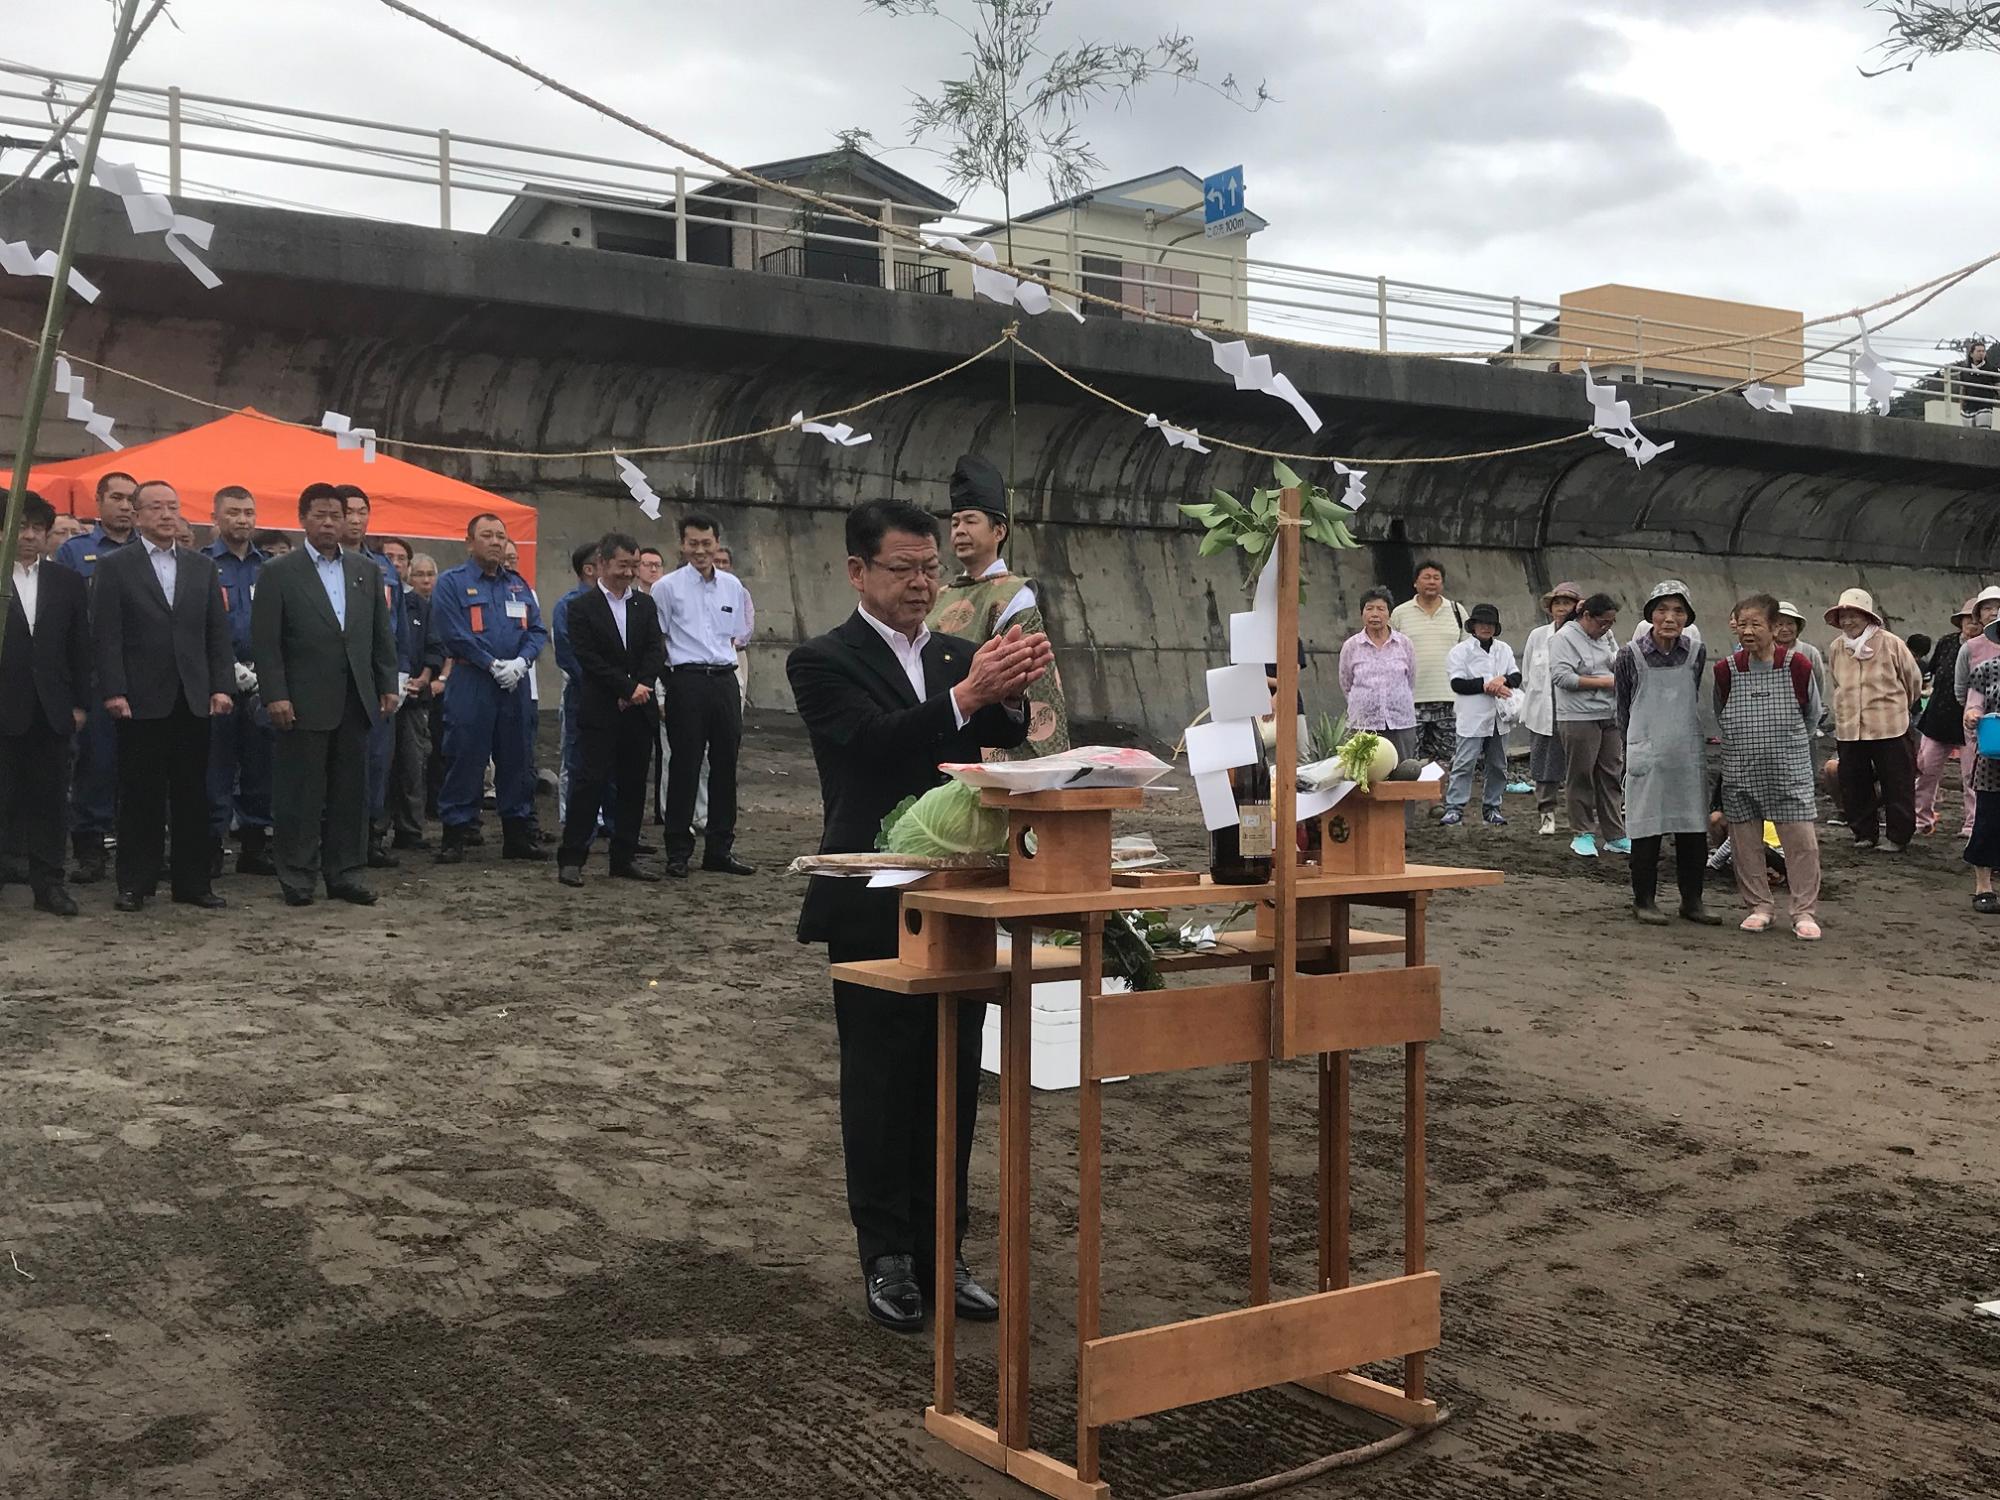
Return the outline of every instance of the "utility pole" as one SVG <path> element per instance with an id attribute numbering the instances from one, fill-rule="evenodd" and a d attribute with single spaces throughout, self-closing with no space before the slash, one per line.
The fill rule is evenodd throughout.
<path id="1" fill-rule="evenodd" d="M 4 533 L 0 533 L 0 623 L 5 620 L 13 596 L 13 573 L 28 481 L 63 326 L 68 297 L 68 281 L 80 226 L 81 205 L 88 186 L 122 63 L 135 38 L 134 23 L 141 0 L 123 0 L 113 44 L 97 94 L 83 153 L 75 172 L 40 339 L 30 376 L 21 422 L 21 434 L 6 505 Z M 0 651 L 4 651 L 4 630 L 0 630 Z"/>

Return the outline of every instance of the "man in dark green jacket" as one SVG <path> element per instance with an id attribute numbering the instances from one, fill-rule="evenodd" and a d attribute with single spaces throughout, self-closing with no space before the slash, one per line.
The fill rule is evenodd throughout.
<path id="1" fill-rule="evenodd" d="M 259 577 L 252 613 L 252 640 L 262 696 L 275 732 L 272 804 L 275 860 L 287 905 L 308 906 L 323 871 L 328 896 L 365 906 L 377 898 L 359 879 L 368 859 L 367 748 L 370 727 L 395 709 L 398 698 L 395 638 L 379 566 L 339 541 L 346 511 L 342 495 L 330 484 L 312 484 L 302 492 L 298 510 L 306 546 L 265 565 Z"/>

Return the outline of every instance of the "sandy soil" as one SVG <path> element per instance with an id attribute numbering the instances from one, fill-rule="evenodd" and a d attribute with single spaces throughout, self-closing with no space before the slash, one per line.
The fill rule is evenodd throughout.
<path id="1" fill-rule="evenodd" d="M 560 891 L 546 867 L 405 864 L 376 910 L 282 908 L 272 885 L 229 878 L 229 911 L 115 917 L 100 886 L 73 925 L 32 918 L 18 888 L 0 895 L 0 1491 L 23 1497 L 999 1496 L 1010 1487 L 922 1436 L 928 1345 L 879 1332 L 862 1317 L 841 1185 L 833 1028 L 820 955 L 791 941 L 799 884 L 777 871 L 817 833 L 816 785 L 797 728 L 779 720 L 751 735 L 742 851 L 766 869 L 755 880 Z M 1431 1369 L 1454 1420 L 1404 1453 L 1297 1493 L 1370 1496 L 1971 1497 L 2000 1493 L 2000 1325 L 1971 1317 L 1970 1302 L 2000 1295 L 2000 1138 L 1993 1080 L 2000 1006 L 1953 840 L 1894 859 L 1832 850 L 1823 944 L 1630 922 L 1619 863 L 1571 860 L 1522 813 L 1509 830 L 1420 831 L 1418 853 L 1507 868 L 1508 885 L 1437 902 L 1431 952 L 1446 968 L 1447 1034 L 1431 1061 L 1432 1260 L 1445 1274 L 1446 1340 Z M 1118 1084 L 1107 1093 L 1107 1331 L 1236 1302 L 1245 1281 L 1246 1083 L 1237 1068 Z M 1255 1477 L 1357 1439 L 1314 1404 L 1266 1393 L 1113 1429 L 1104 1460 L 1117 1494 L 1154 1495 Z M 1070 1099 L 1037 1097 L 1038 1439 L 1068 1451 Z M 1389 1272 L 1397 1259 L 1397 1067 L 1373 1054 L 1357 1061 L 1356 1240 L 1363 1273 Z M 1311 1070 L 1301 1063 L 1277 1070 L 1279 1290 L 1304 1290 L 1312 1270 Z M 975 1170 L 974 1266 L 994 1270 L 991 1081 Z M 991 1413 L 991 1330 L 961 1334 L 969 1407 Z M 1151 821 L 1174 852 L 1202 847 L 1192 813 Z"/>

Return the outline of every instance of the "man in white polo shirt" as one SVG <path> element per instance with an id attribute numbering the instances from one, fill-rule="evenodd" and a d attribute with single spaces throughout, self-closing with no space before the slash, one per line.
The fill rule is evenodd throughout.
<path id="1" fill-rule="evenodd" d="M 1408 637 L 1415 656 L 1416 756 L 1449 767 L 1456 750 L 1456 701 L 1446 669 L 1447 656 L 1465 635 L 1466 617 L 1462 609 L 1444 596 L 1445 575 L 1442 564 L 1430 558 L 1419 562 L 1414 577 L 1415 596 L 1392 611 L 1390 626 Z"/>
<path id="2" fill-rule="evenodd" d="M 750 608 L 747 591 L 735 575 L 716 567 L 717 524 L 711 516 L 691 512 L 680 520 L 680 536 L 685 565 L 659 579 L 651 590 L 666 640 L 665 715 L 669 747 L 665 828 L 666 874 L 685 879 L 694 848 L 693 813 L 704 754 L 710 767 L 710 794 L 702 866 L 705 871 L 749 876 L 755 869 L 733 855 L 737 802 L 737 763 L 743 712 L 736 679 L 736 642 L 747 637 Z"/>

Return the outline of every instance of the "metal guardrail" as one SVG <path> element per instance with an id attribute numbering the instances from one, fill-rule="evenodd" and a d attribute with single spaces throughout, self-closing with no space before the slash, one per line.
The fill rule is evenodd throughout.
<path id="1" fill-rule="evenodd" d="M 120 81 L 105 139 L 166 191 L 463 229 L 471 203 L 496 199 L 487 227 L 515 202 L 578 207 L 617 217 L 617 248 L 679 260 L 714 258 L 717 234 L 748 236 L 750 253 L 729 260 L 779 274 L 821 276 L 916 293 L 970 296 L 969 275 L 961 263 L 925 253 L 889 234 L 857 239 L 849 222 L 828 233 L 792 200 L 766 202 L 750 185 L 680 167 Z M 1008 226 L 893 200 L 824 193 L 875 218 L 938 234 L 994 238 L 1007 258 L 1058 281 L 1139 306 L 1290 337 L 1416 353 L 1447 351 L 1540 369 L 1586 356 L 1599 371 L 1626 380 L 1678 386 L 1720 385 L 1804 356 L 1803 385 L 1789 392 L 1793 402 L 1858 410 L 1867 403 L 1853 352 L 1829 347 L 1852 330 L 1813 330 L 1778 357 L 1772 351 L 1787 340 L 1678 357 L 1659 355 L 1661 346 L 1704 343 L 1767 330 L 1728 330 L 1249 256 L 1240 242 L 1218 246 L 1162 217 L 1139 238 L 1090 230 L 1076 212 Z M 40 140 L 58 114 L 95 82 L 89 77 L 0 60 L 0 131 Z M 1926 383 L 1956 409 L 1965 368 L 1945 369 L 1948 354 L 1890 332 L 1874 339 L 1876 356 L 1897 372 L 1901 390 Z M 1500 359 L 1539 342 L 1547 359 Z"/>

